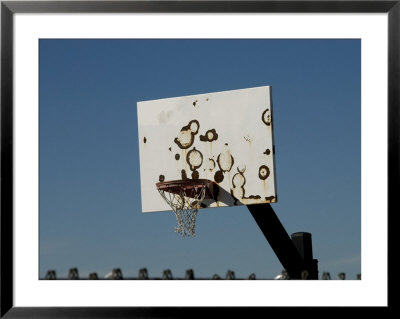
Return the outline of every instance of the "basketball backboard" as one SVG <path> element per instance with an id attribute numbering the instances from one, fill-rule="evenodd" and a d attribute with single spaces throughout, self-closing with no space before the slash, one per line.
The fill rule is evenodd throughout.
<path id="1" fill-rule="evenodd" d="M 156 183 L 170 180 L 205 179 L 215 182 L 220 190 L 216 199 L 205 199 L 201 208 L 269 203 L 277 201 L 274 155 L 273 124 L 271 86 L 259 87 L 137 102 L 141 187 L 142 212 L 170 211 L 171 207 L 160 196 L 156 187 Z"/>

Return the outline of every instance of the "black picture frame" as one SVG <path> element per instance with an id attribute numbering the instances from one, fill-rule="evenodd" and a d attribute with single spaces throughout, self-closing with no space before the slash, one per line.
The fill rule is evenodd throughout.
<path id="1" fill-rule="evenodd" d="M 298 12 L 311 13 L 388 13 L 388 162 L 388 225 L 393 225 L 390 216 L 399 211 L 398 197 L 399 181 L 399 129 L 398 125 L 400 94 L 400 1 L 372 1 L 368 0 L 350 1 L 233 1 L 94 1 L 1 1 L 1 259 L 0 296 L 1 300 L 0 317 L 11 318 L 148 318 L 173 318 L 199 316 L 232 315 L 239 314 L 248 317 L 270 314 L 283 315 L 282 309 L 278 307 L 254 307 L 250 308 L 202 307 L 198 308 L 186 307 L 75 307 L 58 308 L 36 307 L 31 308 L 14 307 L 13 298 L 13 155 L 13 16 L 17 13 L 110 13 L 135 12 L 172 12 L 179 13 L 202 12 L 242 12 L 253 13 L 260 12 L 281 13 Z M 298 315 L 307 313 L 311 308 L 289 307 Z M 378 308 L 385 312 L 391 309 L 391 295 L 388 293 L 388 307 Z M 388 246 L 390 251 L 393 234 L 388 227 Z M 328 309 L 333 316 L 341 309 L 337 307 Z M 312 308 L 312 312 L 326 312 L 327 308 Z M 369 307 L 365 311 L 372 312 Z M 388 280 L 388 287 L 392 283 Z"/>

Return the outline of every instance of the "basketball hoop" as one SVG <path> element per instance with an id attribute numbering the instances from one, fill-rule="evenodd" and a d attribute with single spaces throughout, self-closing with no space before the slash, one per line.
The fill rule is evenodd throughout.
<path id="1" fill-rule="evenodd" d="M 201 207 L 202 201 L 206 198 L 213 198 L 213 182 L 205 179 L 196 179 L 192 180 L 188 179 L 189 180 L 179 180 L 163 182 L 160 182 L 156 184 L 159 193 L 172 209 L 176 215 L 177 223 L 177 227 L 175 227 L 175 232 L 179 233 L 183 236 L 195 236 L 195 226 L 198 209 Z"/>

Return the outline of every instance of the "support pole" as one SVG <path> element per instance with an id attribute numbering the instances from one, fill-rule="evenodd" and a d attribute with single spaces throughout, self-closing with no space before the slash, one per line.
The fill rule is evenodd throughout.
<path id="1" fill-rule="evenodd" d="M 315 262 L 310 262 L 303 257 L 309 257 L 311 247 L 311 261 L 312 259 L 312 247 L 305 245 L 303 246 L 303 250 L 297 247 L 301 248 L 301 236 L 296 236 L 294 241 L 290 238 L 271 206 L 270 204 L 256 204 L 247 206 L 253 217 L 263 233 L 282 265 L 284 269 L 288 272 L 291 279 L 302 279 L 302 272 L 304 277 L 304 270 L 308 273 L 307 279 L 317 279 L 315 276 Z M 305 236 L 305 240 L 311 240 L 311 236 Z"/>
<path id="2" fill-rule="evenodd" d="M 302 257 L 305 264 L 305 269 L 307 272 L 307 279 L 318 279 L 318 260 L 314 259 L 313 260 L 312 242 L 312 238 L 311 233 L 305 232 L 295 232 L 291 236 L 292 241 L 296 248 L 299 252 Z"/>

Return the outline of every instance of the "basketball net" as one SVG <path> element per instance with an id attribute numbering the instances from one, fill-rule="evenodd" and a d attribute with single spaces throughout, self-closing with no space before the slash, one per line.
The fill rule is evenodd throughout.
<path id="1" fill-rule="evenodd" d="M 206 185 L 200 185 L 195 185 L 189 188 L 182 186 L 180 189 L 179 193 L 174 193 L 167 188 L 164 189 L 158 188 L 160 194 L 172 209 L 176 216 L 177 222 L 177 226 L 175 227 L 175 231 L 183 236 L 195 236 L 195 226 L 197 214 L 199 208 L 205 196 L 206 190 Z"/>

